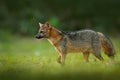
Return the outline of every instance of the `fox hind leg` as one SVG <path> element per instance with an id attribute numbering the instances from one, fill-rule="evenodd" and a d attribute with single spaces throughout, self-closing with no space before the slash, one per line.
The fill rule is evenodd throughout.
<path id="1" fill-rule="evenodd" d="M 101 61 L 105 60 L 103 58 L 103 56 L 102 58 L 100 51 L 101 47 L 100 43 L 101 45 L 100 41 L 97 36 L 93 38 L 92 44 L 93 52 L 94 56 L 100 60 Z"/>
<path id="2" fill-rule="evenodd" d="M 103 61 L 103 58 L 100 53 L 100 49 L 99 46 L 94 46 L 93 48 L 93 52 L 94 56 L 100 60 L 101 61 Z"/>
<path id="3" fill-rule="evenodd" d="M 86 62 L 89 62 L 89 52 L 84 52 L 83 55 Z"/>

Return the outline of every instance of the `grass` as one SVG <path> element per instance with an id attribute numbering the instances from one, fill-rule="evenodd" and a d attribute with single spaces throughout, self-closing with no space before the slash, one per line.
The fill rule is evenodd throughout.
<path id="1" fill-rule="evenodd" d="M 49 79 L 59 80 L 63 79 L 64 80 L 76 80 L 74 79 L 88 80 L 86 79 L 93 80 L 95 79 L 100 80 L 107 80 L 105 79 L 114 80 L 112 79 L 116 80 L 120 78 L 119 76 L 120 72 L 120 49 L 120 43 L 119 39 L 115 38 L 112 39 L 113 42 L 115 46 L 116 51 L 115 62 L 113 63 L 111 63 L 109 58 L 105 55 L 104 55 L 102 51 L 102 56 L 103 56 L 105 60 L 103 63 L 98 60 L 96 61 L 94 61 L 95 57 L 92 55 L 90 55 L 90 62 L 88 63 L 85 62 L 81 53 L 79 54 L 68 54 L 67 57 L 65 66 L 61 66 L 61 65 L 57 63 L 57 54 L 58 54 L 50 43 L 46 40 L 38 40 L 33 38 L 29 38 L 17 37 L 18 38 L 12 37 L 9 41 L 5 42 L 0 42 L 0 80 L 17 80 L 15 79 L 25 80 L 29 79 L 30 80 L 34 80 L 38 79 L 45 80 L 51 80 Z"/>

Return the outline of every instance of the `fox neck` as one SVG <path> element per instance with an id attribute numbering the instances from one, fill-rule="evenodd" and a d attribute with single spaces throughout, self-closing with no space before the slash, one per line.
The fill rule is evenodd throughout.
<path id="1" fill-rule="evenodd" d="M 53 45 L 57 45 L 60 39 L 62 38 L 61 31 L 58 30 L 52 27 L 49 34 L 51 35 L 49 36 L 48 41 Z"/>

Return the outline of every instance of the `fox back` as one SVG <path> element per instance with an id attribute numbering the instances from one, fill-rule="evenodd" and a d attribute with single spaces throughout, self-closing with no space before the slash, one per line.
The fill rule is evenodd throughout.
<path id="1" fill-rule="evenodd" d="M 91 30 L 80 30 L 82 31 L 68 32 L 62 32 L 63 34 L 63 39 L 62 37 L 61 41 L 64 40 L 64 43 L 61 43 L 62 45 L 65 44 L 66 41 L 66 45 L 65 45 L 67 48 L 67 52 L 81 52 L 79 51 L 84 52 L 93 52 L 92 47 L 92 42 L 95 42 L 92 40 L 97 40 L 95 41 L 99 43 L 98 44 L 100 47 L 100 42 L 98 38 L 98 35 L 95 31 Z"/>

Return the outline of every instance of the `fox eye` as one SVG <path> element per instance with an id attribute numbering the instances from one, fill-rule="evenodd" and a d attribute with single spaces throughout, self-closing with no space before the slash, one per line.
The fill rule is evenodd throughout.
<path id="1" fill-rule="evenodd" d="M 43 33 L 43 31 L 40 31 L 40 33 Z"/>

